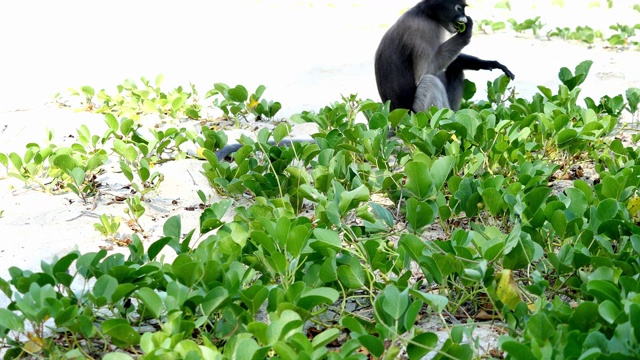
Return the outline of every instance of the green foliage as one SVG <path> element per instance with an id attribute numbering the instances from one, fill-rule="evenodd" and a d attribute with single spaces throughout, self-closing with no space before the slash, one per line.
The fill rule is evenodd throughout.
<path id="1" fill-rule="evenodd" d="M 125 80 L 123 84 L 118 85 L 116 94 L 111 94 L 103 89 L 96 94 L 93 88 L 89 86 L 83 86 L 79 90 L 69 89 L 69 93 L 73 96 L 84 96 L 84 106 L 86 110 L 138 120 L 142 114 L 156 114 L 173 118 L 186 117 L 193 119 L 200 119 L 202 106 L 198 104 L 197 92 L 193 84 L 190 85 L 191 92 L 186 91 L 180 86 L 169 92 L 164 92 L 160 87 L 165 77 L 159 74 L 153 83 L 144 77 L 140 79 L 141 84 L 129 79 Z"/>
<path id="2" fill-rule="evenodd" d="M 137 226 L 137 230 L 141 232 L 145 232 L 144 231 L 141 226 L 139 221 L 140 217 L 144 214 L 145 208 L 142 201 L 140 195 L 136 194 L 135 196 L 129 197 L 125 200 L 127 207 L 125 210 L 125 212 Z"/>
<path id="3" fill-rule="evenodd" d="M 94 223 L 94 228 L 101 234 L 106 238 L 114 240 L 117 238 L 117 234 L 121 224 L 121 218 L 112 216 L 113 215 L 107 216 L 105 213 L 99 216 L 100 223 Z"/>
<path id="4" fill-rule="evenodd" d="M 639 41 L 632 40 L 636 34 L 636 30 L 640 29 L 640 24 L 632 25 L 624 25 L 619 23 L 608 27 L 612 30 L 616 32 L 607 39 L 607 42 L 613 47 L 627 47 L 631 45 L 638 47 L 640 43 Z"/>
<path id="5" fill-rule="evenodd" d="M 594 29 L 588 26 L 577 26 L 573 31 L 568 27 L 558 27 L 554 30 L 550 30 L 547 34 L 547 38 L 557 37 L 563 40 L 575 40 L 580 41 L 590 46 L 594 45 L 596 40 L 603 40 L 604 36 L 601 31 Z"/>
<path id="6" fill-rule="evenodd" d="M 83 86 L 79 89 L 68 89 L 70 96 L 82 97 L 84 110 L 130 119 L 134 122 L 139 121 L 143 115 L 156 114 L 162 118 L 167 117 L 174 119 L 185 118 L 197 120 L 202 119 L 207 119 L 207 110 L 215 109 L 222 112 L 225 117 L 236 119 L 252 115 L 258 119 L 265 118 L 274 118 L 282 106 L 279 102 L 270 101 L 261 98 L 266 89 L 265 85 L 260 85 L 253 94 L 249 94 L 245 87 L 241 85 L 231 87 L 222 83 L 214 83 L 214 88 L 206 92 L 205 97 L 201 99 L 195 86 L 191 83 L 188 90 L 181 85 L 170 91 L 166 91 L 160 88 L 165 76 L 159 74 L 153 83 L 145 77 L 140 78 L 140 83 L 128 79 L 118 86 L 115 94 L 109 93 L 103 89 L 96 94 L 94 89 L 89 86 Z M 201 100 L 214 98 L 210 106 L 204 106 L 200 104 Z"/>
<path id="7" fill-rule="evenodd" d="M 519 33 L 525 32 L 527 30 L 532 30 L 533 35 L 537 37 L 539 32 L 545 25 L 540 20 L 540 16 L 533 17 L 535 18 L 526 19 L 522 22 L 517 22 L 515 19 L 511 18 L 507 20 L 510 23 L 513 30 Z"/>
<path id="8" fill-rule="evenodd" d="M 272 119 L 281 108 L 281 103 L 262 99 L 261 98 L 267 87 L 260 85 L 253 94 L 249 94 L 246 88 L 242 85 L 238 85 L 232 88 L 223 83 L 216 83 L 213 90 L 207 91 L 206 98 L 214 97 L 213 106 L 219 108 L 226 116 L 235 118 L 249 114 L 253 114 L 258 119 L 263 117 Z"/>
<path id="9" fill-rule="evenodd" d="M 80 128 L 78 143 L 69 149 L 31 144 L 24 156 L 13 153 L 0 158 L 0 162 L 29 182 L 55 171 L 78 196 L 91 196 L 89 174 L 104 163 L 89 160 L 112 150 L 137 193 L 126 199 L 127 213 L 136 225 L 144 212 L 144 195 L 161 181 L 152 164 L 179 157 L 166 154 L 169 147 L 179 153 L 180 144 L 190 140 L 199 146 L 204 175 L 219 192 L 246 199 L 226 221 L 233 199 L 210 203 L 202 191 L 198 193 L 205 206 L 196 229 L 183 229 L 179 216 L 166 220 L 162 236 L 145 247 L 137 234 L 132 234 L 128 255 L 72 252 L 34 272 L 11 267 L 8 279 L 0 279 L 0 289 L 11 301 L 7 309 L 0 309 L 0 339 L 10 346 L 6 358 L 30 355 L 55 358 L 102 354 L 105 341 L 122 351 L 104 357 L 127 360 L 134 351 L 142 359 L 208 359 L 277 357 L 283 359 L 365 359 L 364 349 L 371 357 L 393 359 L 404 349 L 409 359 L 421 359 L 433 350 L 436 358 L 470 359 L 481 355 L 473 341 L 473 317 L 483 313 L 501 320 L 504 327 L 498 345 L 508 358 L 634 358 L 640 350 L 640 306 L 638 276 L 640 269 L 640 150 L 606 138 L 614 129 L 621 111 L 636 112 L 640 101 L 636 90 L 579 105 L 580 86 L 587 78 L 592 62 L 584 61 L 571 70 L 560 68 L 557 92 L 542 86 L 531 99 L 518 98 L 504 75 L 487 84 L 487 100 L 471 102 L 476 85 L 467 82 L 462 110 L 434 109 L 416 114 L 351 95 L 316 112 L 303 112 L 293 120 L 317 123 L 316 144 L 269 145 L 269 139 L 280 143 L 291 131 L 287 123 L 259 131 L 255 140 L 244 137 L 232 163 L 218 160 L 213 152 L 227 143 L 225 134 L 203 125 L 201 135 L 170 127 L 143 137 L 135 120 L 106 113 L 107 133 L 102 138 Z M 213 99 L 232 118 L 256 112 L 264 87 L 251 96 L 244 87 L 216 84 Z M 591 156 L 600 182 L 576 181 L 559 193 L 548 186 L 559 170 Z M 438 336 L 415 325 L 422 316 L 461 316 L 471 323 L 447 325 L 448 337 L 439 345 Z M 116 240 L 121 219 L 103 214 L 94 227 L 106 237 Z M 95 284 L 90 288 L 73 292 L 71 285 L 79 281 Z M 437 239 L 425 240 L 427 228 L 442 229 Z M 167 264 L 161 261 L 163 250 L 176 253 Z M 355 303 L 371 312 L 351 311 Z M 160 327 L 139 333 L 149 323 Z M 45 326 L 56 333 L 46 338 Z M 391 126 L 397 136 L 387 137 Z"/>
<path id="10" fill-rule="evenodd" d="M 502 30 L 506 28 L 505 22 L 501 21 L 495 21 L 484 19 L 478 23 L 479 28 L 484 32 L 487 33 L 494 32 Z M 491 31 L 488 30 L 490 29 Z"/>

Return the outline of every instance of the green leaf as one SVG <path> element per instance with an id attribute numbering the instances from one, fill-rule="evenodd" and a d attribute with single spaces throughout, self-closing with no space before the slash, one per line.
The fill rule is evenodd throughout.
<path id="1" fill-rule="evenodd" d="M 153 261 L 156 257 L 168 243 L 172 241 L 174 239 L 171 237 L 164 237 L 152 243 L 149 247 L 147 251 L 149 258 L 150 261 Z"/>
<path id="2" fill-rule="evenodd" d="M 95 90 L 90 86 L 82 86 L 81 89 L 82 92 L 86 95 L 90 97 L 93 97 L 95 94 Z"/>
<path id="3" fill-rule="evenodd" d="M 599 326 L 600 317 L 598 313 L 598 305 L 594 302 L 587 301 L 582 303 L 575 308 L 568 322 L 571 330 L 576 329 L 582 332 L 586 333 L 595 326 Z"/>
<path id="4" fill-rule="evenodd" d="M 409 299 L 406 292 L 400 293 L 399 289 L 394 285 L 388 285 L 384 291 L 385 297 L 381 307 L 395 320 L 398 320 L 404 313 L 408 306 Z"/>
<path id="5" fill-rule="evenodd" d="M 0 291 L 2 291 L 5 295 L 7 298 L 11 299 L 12 297 L 13 292 L 9 283 L 5 280 L 1 278 L 0 279 Z"/>
<path id="6" fill-rule="evenodd" d="M 260 348 L 256 341 L 250 337 L 233 337 L 225 346 L 225 354 L 231 358 L 229 359 L 252 359 L 256 353 Z"/>
<path id="7" fill-rule="evenodd" d="M 407 213 L 406 218 L 412 230 L 416 232 L 425 226 L 429 225 L 434 221 L 437 214 L 437 209 L 434 209 L 433 202 L 427 202 L 419 201 L 414 198 L 409 198 L 406 203 L 406 209 Z"/>
<path id="8" fill-rule="evenodd" d="M 186 99 L 181 96 L 177 96 L 172 102 L 172 110 L 175 112 L 177 112 L 181 109 L 184 104 L 186 100 Z"/>
<path id="9" fill-rule="evenodd" d="M 422 309 L 423 301 L 419 299 L 417 299 L 410 304 L 406 312 L 403 320 L 405 329 L 412 329 L 421 310 Z"/>
<path id="10" fill-rule="evenodd" d="M 476 94 L 477 90 L 475 83 L 472 82 L 467 79 L 464 79 L 463 88 L 463 99 L 467 101 L 472 99 L 475 94 Z M 493 31 L 499 30 L 499 25 L 498 28 L 492 29 L 495 30 Z M 503 28 L 504 27 L 504 23 L 502 23 Z M 494 25 L 496 24 L 498 23 L 494 23 Z M 493 28 L 493 24 L 492 27 Z"/>
<path id="11" fill-rule="evenodd" d="M 257 100 L 261 98 L 265 90 L 266 90 L 266 86 L 262 85 L 259 85 L 256 89 L 254 93 L 254 98 Z"/>
<path id="12" fill-rule="evenodd" d="M 388 120 L 392 128 L 393 128 L 397 127 L 400 122 L 401 121 L 407 116 L 408 112 L 408 110 L 404 109 L 396 109 L 392 111 L 391 112 L 388 117 Z"/>
<path id="13" fill-rule="evenodd" d="M 509 340 L 511 341 L 506 341 L 501 343 L 501 348 L 509 354 L 511 358 L 521 360 L 538 360 L 531 350 L 529 345 L 526 345 L 513 340 Z"/>
<path id="14" fill-rule="evenodd" d="M 113 353 L 109 353 L 102 357 L 103 360 L 133 360 L 134 358 L 129 355 L 125 353 L 119 352 L 111 352 Z"/>
<path id="15" fill-rule="evenodd" d="M 553 97 L 553 92 L 549 88 L 542 86 L 537 86 L 537 87 L 542 94 L 549 100 L 551 100 Z"/>
<path id="16" fill-rule="evenodd" d="M 360 263 L 356 257 L 352 257 L 350 261 L 350 265 L 342 265 L 338 267 L 338 278 L 341 283 L 346 287 L 350 289 L 359 289 L 363 287 L 365 283 L 365 277 L 364 272 Z"/>
<path id="17" fill-rule="evenodd" d="M 385 348 L 383 342 L 378 338 L 372 335 L 367 334 L 359 337 L 357 339 L 363 347 L 365 347 L 369 352 L 372 355 L 376 358 L 379 358 L 384 352 Z"/>
<path id="18" fill-rule="evenodd" d="M 611 324 L 615 323 L 619 316 L 623 313 L 621 309 L 613 302 L 609 300 L 604 300 L 598 307 L 598 311 L 601 317 L 606 321 Z"/>
<path id="19" fill-rule="evenodd" d="M 136 331 L 133 328 L 126 319 L 107 319 L 102 324 L 101 328 L 103 333 L 111 337 L 111 341 L 118 347 L 125 348 L 139 344 L 140 340 L 140 334 Z"/>
<path id="20" fill-rule="evenodd" d="M 110 300 L 116 291 L 118 286 L 118 281 L 114 277 L 105 274 L 98 279 L 94 285 L 93 292 L 96 297 L 101 297 L 103 296 L 109 300 Z"/>
<path id="21" fill-rule="evenodd" d="M 273 136 L 274 140 L 276 143 L 280 143 L 285 137 L 289 135 L 291 128 L 287 123 L 282 123 L 275 127 L 273 131 Z"/>
<path id="22" fill-rule="evenodd" d="M 62 155 L 58 155 L 53 158 L 53 165 L 59 168 L 63 171 L 67 173 L 71 173 L 78 165 L 76 161 L 70 156 L 66 154 L 60 154 Z M 84 181 L 84 177 L 83 177 L 79 184 L 80 184 Z"/>
<path id="23" fill-rule="evenodd" d="M 298 356 L 291 346 L 290 346 L 286 343 L 282 341 L 278 341 L 272 345 L 273 349 L 279 357 L 280 359 L 285 360 L 297 360 Z"/>
<path id="24" fill-rule="evenodd" d="M 501 193 L 497 189 L 493 188 L 488 188 L 483 190 L 481 194 L 483 201 L 487 204 L 492 215 L 496 216 L 502 213 L 506 209 L 507 205 L 503 198 Z"/>
<path id="25" fill-rule="evenodd" d="M 74 251 L 64 256 L 54 263 L 52 268 L 54 275 L 58 273 L 66 273 L 68 272 L 71 265 L 80 255 L 78 252 Z"/>
<path id="26" fill-rule="evenodd" d="M 315 228 L 313 231 L 314 236 L 316 237 L 317 241 L 313 243 L 312 247 L 318 251 L 320 251 L 322 255 L 327 255 L 326 250 L 330 249 L 336 252 L 342 250 L 342 243 L 339 236 L 337 232 L 327 229 L 319 228 Z"/>
<path id="27" fill-rule="evenodd" d="M 343 216 L 350 210 L 357 208 L 361 202 L 369 200 L 370 197 L 369 190 L 365 185 L 361 185 L 356 188 L 350 191 L 344 191 L 340 193 L 340 197 L 339 206 L 340 212 Z"/>
<path id="28" fill-rule="evenodd" d="M 181 254 L 172 262 L 171 268 L 174 274 L 181 283 L 188 286 L 192 286 L 196 281 L 200 279 L 204 272 L 204 264 L 198 261 L 194 261 L 188 254 Z"/>
<path id="29" fill-rule="evenodd" d="M 405 167 L 405 172 L 407 177 L 406 188 L 408 190 L 419 199 L 422 200 L 427 198 L 433 194 L 434 190 L 433 180 L 428 165 L 422 162 L 416 161 L 410 161 Z"/>
<path id="30" fill-rule="evenodd" d="M 414 290 L 410 290 L 410 293 L 414 296 L 422 300 L 429 306 L 433 308 L 436 313 L 443 311 L 448 303 L 448 298 L 444 296 L 436 294 L 425 293 L 420 291 Z"/>
<path id="31" fill-rule="evenodd" d="M 298 257 L 306 246 L 307 242 L 310 232 L 310 227 L 303 225 L 298 225 L 289 231 L 287 235 L 286 240 L 287 251 L 294 257 Z"/>
<path id="32" fill-rule="evenodd" d="M 202 303 L 202 308 L 205 315 L 210 316 L 219 306 L 223 304 L 229 295 L 229 292 L 223 286 L 218 286 L 208 292 Z"/>
<path id="33" fill-rule="evenodd" d="M 602 302 L 606 300 L 612 301 L 614 303 L 619 306 L 621 305 L 621 294 L 619 289 L 615 285 L 610 282 L 602 280 L 592 280 L 587 283 L 587 291 L 599 301 Z"/>
<path id="34" fill-rule="evenodd" d="M 430 174 L 432 178 L 434 190 L 440 191 L 452 170 L 455 163 L 455 158 L 451 156 L 444 156 L 434 161 L 432 165 L 430 170 Z"/>
<path id="35" fill-rule="evenodd" d="M 393 228 L 394 226 L 394 218 L 390 211 L 378 204 L 373 202 L 369 202 L 369 204 L 374 212 L 389 228 Z"/>
<path id="36" fill-rule="evenodd" d="M 351 333 L 352 338 L 358 337 L 367 334 L 368 332 L 367 330 L 360 321 L 350 315 L 345 316 L 347 317 L 343 317 L 339 320 L 341 325 L 347 328 Z"/>
<path id="37" fill-rule="evenodd" d="M 340 334 L 339 330 L 335 328 L 329 328 L 314 337 L 312 341 L 312 345 L 313 349 L 318 349 L 324 347 L 328 344 L 337 339 Z"/>
<path id="38" fill-rule="evenodd" d="M 527 207 L 527 209 L 531 214 L 535 214 L 548 197 L 552 190 L 552 189 L 545 187 L 539 187 L 532 190 L 524 197 L 524 201 Z"/>
<path id="39" fill-rule="evenodd" d="M 13 152 L 9 154 L 9 158 L 11 161 L 11 162 L 16 170 L 21 171 L 22 171 L 23 165 L 22 159 L 17 153 Z"/>
<path id="40" fill-rule="evenodd" d="M 0 326 L 15 332 L 22 333 L 24 325 L 24 321 L 17 315 L 13 312 L 4 308 L 0 308 Z"/>
<path id="41" fill-rule="evenodd" d="M 188 118 L 193 119 L 200 119 L 201 117 L 199 111 L 193 108 L 188 108 L 185 110 L 185 114 Z"/>
<path id="42" fill-rule="evenodd" d="M 110 129 L 114 132 L 117 132 L 119 128 L 119 124 L 118 121 L 114 115 L 110 113 L 106 113 L 105 116 L 105 122 Z"/>
<path id="43" fill-rule="evenodd" d="M 238 85 L 234 88 L 228 89 L 228 93 L 232 100 L 236 101 L 237 102 L 245 102 L 248 98 L 248 92 L 245 87 L 241 85 Z"/>
<path id="44" fill-rule="evenodd" d="M 163 226 L 163 233 L 165 237 L 170 237 L 176 239 L 181 239 L 181 218 L 179 215 L 175 215 L 166 220 Z"/>
<path id="45" fill-rule="evenodd" d="M 122 140 L 116 139 L 114 142 L 114 151 L 124 158 L 126 160 L 130 162 L 134 162 L 138 156 L 138 152 L 133 145 L 124 143 Z"/>
<path id="46" fill-rule="evenodd" d="M 542 313 L 535 313 L 529 320 L 527 324 L 526 329 L 527 333 L 540 344 L 543 344 L 554 335 L 555 328 L 553 327 L 546 314 Z"/>
<path id="47" fill-rule="evenodd" d="M 249 323 L 247 326 L 247 331 L 254 335 L 254 336 L 258 341 L 259 342 L 263 344 L 267 344 L 268 342 L 267 336 L 268 324 L 261 322 L 256 321 Z"/>
<path id="48" fill-rule="evenodd" d="M 277 341 L 286 339 L 294 333 L 298 332 L 302 329 L 303 323 L 299 314 L 291 310 L 284 310 L 276 320 L 272 320 L 268 327 L 267 334 L 268 343 L 274 343 Z"/>
<path id="49" fill-rule="evenodd" d="M 582 75 L 583 77 L 583 82 L 587 76 L 593 63 L 593 61 L 589 60 L 585 60 L 576 66 L 575 73 L 577 75 Z M 581 82 L 576 85 L 580 85 L 582 82 L 581 80 Z"/>
<path id="50" fill-rule="evenodd" d="M 242 300 L 248 307 L 252 314 L 257 314 L 260 308 L 264 303 L 268 297 L 269 291 L 267 287 L 259 284 L 255 284 L 250 287 L 242 291 L 239 295 Z"/>
<path id="51" fill-rule="evenodd" d="M 553 212 L 551 217 L 549 220 L 558 237 L 559 236 L 563 240 L 566 230 L 567 226 L 567 217 L 563 211 L 558 209 Z"/>
<path id="52" fill-rule="evenodd" d="M 323 263 L 322 263 L 319 277 L 321 281 L 327 283 L 338 280 L 337 275 L 337 265 L 335 255 L 335 251 L 328 249 L 324 249 L 327 254 Z"/>
<path id="53" fill-rule="evenodd" d="M 605 199 L 601 201 L 597 208 L 596 213 L 597 216 L 600 221 L 603 221 L 611 219 L 615 217 L 619 209 L 618 205 L 618 201 L 614 199 L 608 198 L 610 199 Z"/>
<path id="54" fill-rule="evenodd" d="M 437 347 L 438 339 L 437 335 L 432 332 L 427 332 L 416 335 L 412 338 L 410 343 L 407 346 L 407 354 L 410 360 L 418 359 L 422 359 L 428 353 L 433 350 Z"/>
<path id="55" fill-rule="evenodd" d="M 123 135 L 127 136 L 131 134 L 133 130 L 135 124 L 133 120 L 127 118 L 123 118 L 119 126 L 120 131 Z M 114 130 L 117 131 L 117 130 L 118 129 Z"/>
<path id="56" fill-rule="evenodd" d="M 205 234 L 224 225 L 224 224 L 216 214 L 212 208 L 207 208 L 201 213 L 200 218 L 200 233 Z"/>
<path id="57" fill-rule="evenodd" d="M 76 166 L 73 170 L 69 171 L 69 174 L 72 178 L 75 185 L 79 187 L 82 185 L 85 179 L 85 173 L 81 168 L 77 167 Z"/>
<path id="58" fill-rule="evenodd" d="M 338 300 L 339 296 L 339 292 L 334 289 L 326 287 L 322 287 L 320 288 L 316 288 L 306 292 L 300 296 L 300 298 L 297 303 L 299 307 L 310 310 L 317 306 L 324 304 L 332 304 Z"/>
<path id="59" fill-rule="evenodd" d="M 575 129 L 567 128 L 569 129 L 566 128 L 557 133 L 556 140 L 558 146 L 561 148 L 565 147 L 571 144 L 571 142 L 577 138 L 578 137 L 578 133 Z"/>
<path id="60" fill-rule="evenodd" d="M 159 318 L 160 314 L 164 311 L 164 305 L 159 295 L 153 290 L 147 287 L 143 287 L 134 293 L 135 297 L 142 301 L 147 311 L 151 312 L 154 318 Z"/>

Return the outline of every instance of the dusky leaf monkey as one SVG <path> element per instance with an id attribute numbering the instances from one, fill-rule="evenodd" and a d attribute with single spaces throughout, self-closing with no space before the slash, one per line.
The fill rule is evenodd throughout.
<path id="1" fill-rule="evenodd" d="M 375 55 L 375 75 L 379 94 L 383 102 L 390 101 L 390 109 L 403 108 L 418 112 L 425 111 L 432 106 L 458 110 L 462 99 L 464 76 L 464 70 L 484 70 L 501 69 L 509 78 L 514 79 L 514 75 L 508 68 L 497 61 L 483 60 L 473 56 L 460 53 L 462 49 L 470 43 L 473 27 L 472 19 L 465 14 L 466 0 L 423 0 L 402 15 L 383 37 Z"/>
<path id="2" fill-rule="evenodd" d="M 484 70 L 501 69 L 509 78 L 514 79 L 514 75 L 508 68 L 497 61 L 483 60 L 473 56 L 461 53 L 462 49 L 470 43 L 473 27 L 472 19 L 465 14 L 466 0 L 422 0 L 399 18 L 383 37 L 375 54 L 375 74 L 378 91 L 383 102 L 390 101 L 391 110 L 398 108 L 403 108 L 418 112 L 424 111 L 433 106 L 455 110 L 459 109 L 462 98 L 464 75 L 464 70 Z M 222 160 L 240 148 L 240 144 L 230 144 L 215 152 L 218 159 Z M 313 139 L 291 139 L 281 141 L 281 145 L 290 145 L 295 142 L 314 142 Z M 270 146 L 276 144 L 269 141 Z"/>

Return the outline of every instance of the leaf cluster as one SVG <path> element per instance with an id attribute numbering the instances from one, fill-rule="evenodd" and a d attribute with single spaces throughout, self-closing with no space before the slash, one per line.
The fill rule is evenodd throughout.
<path id="1" fill-rule="evenodd" d="M 485 318 L 501 320 L 500 350 L 512 359 L 563 358 L 636 358 L 640 350 L 640 305 L 638 275 L 640 271 L 640 150 L 605 137 L 615 129 L 620 111 L 637 109 L 637 91 L 631 89 L 623 96 L 578 104 L 580 86 L 587 78 L 592 62 L 585 61 L 572 70 L 561 68 L 557 92 L 541 86 L 531 99 L 517 98 L 504 75 L 487 83 L 487 100 L 471 102 L 476 86 L 467 81 L 462 110 L 434 109 L 416 114 L 352 96 L 313 112 L 302 112 L 294 120 L 315 122 L 320 130 L 314 142 L 277 146 L 291 131 L 287 123 L 261 130 L 255 140 L 243 137 L 232 162 L 218 160 L 214 151 L 226 143 L 226 136 L 205 126 L 192 140 L 202 148 L 203 172 L 212 186 L 232 198 L 241 195 L 250 201 L 223 220 L 234 202 L 230 199 L 211 204 L 202 211 L 197 228 L 183 231 L 179 216 L 165 222 L 162 237 L 146 248 L 134 233 L 127 256 L 103 251 L 85 254 L 74 252 L 41 266 L 42 271 L 33 272 L 11 267 L 9 280 L 0 279 L 0 288 L 12 301 L 7 309 L 0 309 L 0 336 L 10 347 L 8 358 L 29 354 L 46 357 L 97 357 L 109 350 L 120 350 L 104 358 L 224 359 L 228 358 L 335 359 L 396 358 L 404 348 L 410 360 L 424 357 L 469 359 L 481 355 L 473 340 L 473 329 Z M 114 151 L 142 184 L 154 181 L 145 160 L 161 157 L 164 139 L 173 144 L 188 136 L 184 130 L 167 130 L 147 141 L 138 134 L 132 120 L 107 117 Z M 561 192 L 548 185 L 575 162 L 592 163 L 600 181 L 575 180 Z M 417 325 L 424 316 L 464 317 L 468 324 L 444 324 L 449 337 L 440 345 L 436 334 Z M 245 103 L 242 88 L 218 88 L 231 115 L 232 101 Z M 136 196 L 127 201 L 131 217 L 143 216 L 144 209 Z M 117 219 L 104 216 L 100 230 L 109 235 L 117 231 Z M 76 292 L 71 284 L 90 282 L 95 285 Z M 162 261 L 163 250 L 176 253 L 170 262 Z M 25 342 L 25 321 L 35 330 Z M 141 334 L 140 327 L 159 326 Z M 58 335 L 48 338 L 46 328 Z"/>

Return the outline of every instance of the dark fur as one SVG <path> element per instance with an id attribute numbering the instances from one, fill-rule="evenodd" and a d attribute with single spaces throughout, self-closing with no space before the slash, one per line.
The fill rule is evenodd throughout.
<path id="1" fill-rule="evenodd" d="M 462 0 L 423 0 L 401 16 L 383 37 L 375 55 L 375 73 L 378 90 L 383 102 L 390 101 L 391 109 L 404 108 L 418 112 L 426 110 L 432 106 L 450 108 L 457 111 L 461 103 L 464 77 L 464 70 L 485 70 L 500 69 L 513 80 L 514 76 L 508 68 L 496 61 L 483 60 L 460 52 L 469 44 L 473 28 L 473 22 L 465 13 L 466 2 Z M 448 33 L 455 33 L 453 23 L 466 19 L 466 30 L 462 33 L 458 33 L 446 40 Z"/>

